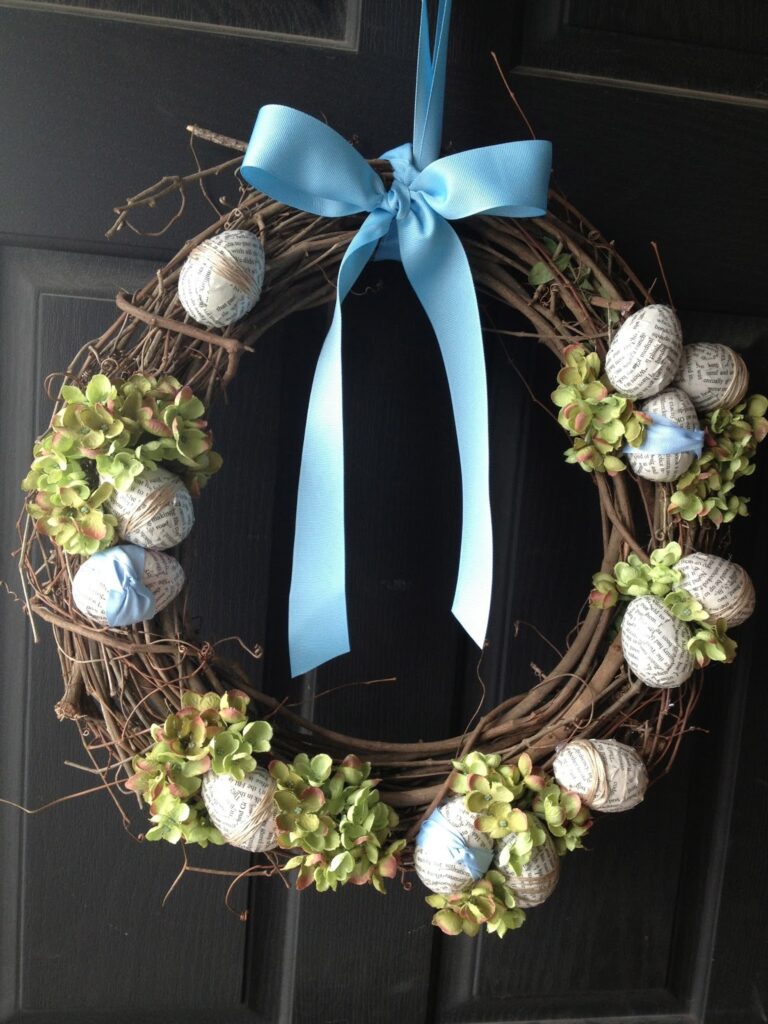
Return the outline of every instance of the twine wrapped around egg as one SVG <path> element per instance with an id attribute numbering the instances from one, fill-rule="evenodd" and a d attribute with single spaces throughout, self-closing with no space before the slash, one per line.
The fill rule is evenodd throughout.
<path id="1" fill-rule="evenodd" d="M 263 247 L 258 237 L 253 232 L 242 230 L 228 230 L 202 242 L 190 252 L 179 276 L 178 297 L 185 311 L 196 321 L 207 326 L 222 328 L 240 320 L 253 308 L 260 298 L 265 274 L 265 259 Z"/>
<path id="2" fill-rule="evenodd" d="M 276 786 L 274 781 L 264 769 L 258 767 L 240 780 L 210 771 L 203 776 L 201 795 L 211 821 L 230 845 L 255 853 L 271 850 L 277 846 L 277 835 L 274 822 L 277 811 L 274 801 Z"/>
<path id="3" fill-rule="evenodd" d="M 614 740 L 582 739 L 571 741 L 558 751 L 553 763 L 553 769 L 557 782 L 566 789 L 578 794 L 585 806 L 604 812 L 618 812 L 628 810 L 640 803 L 644 798 L 648 783 L 648 776 L 645 764 L 633 748 Z"/>
<path id="4" fill-rule="evenodd" d="M 718 408 L 730 409 L 743 400 L 749 385 L 749 375 L 746 365 L 740 355 L 725 345 L 713 343 L 694 343 L 683 347 L 680 365 L 674 381 L 675 386 L 683 390 L 691 399 L 696 409 L 703 414 Z"/>
<path id="5" fill-rule="evenodd" d="M 122 539 L 143 547 L 161 550 L 176 546 L 189 534 L 194 523 L 194 512 L 191 495 L 179 477 L 163 468 L 146 470 L 134 480 L 129 490 L 115 492 L 108 502 L 108 509 L 116 517 L 118 533 Z"/>
<path id="6" fill-rule="evenodd" d="M 742 566 L 715 555 L 695 552 L 680 560 L 674 568 L 683 574 L 680 586 L 700 602 L 713 620 L 724 619 L 729 627 L 737 626 L 746 621 L 754 611 L 756 600 L 754 585 L 749 575 Z"/>
<path id="7" fill-rule="evenodd" d="M 560 859 L 550 836 L 546 835 L 543 843 L 533 848 L 530 860 L 523 866 L 519 875 L 508 866 L 500 864 L 502 852 L 507 846 L 514 846 L 517 834 L 511 833 L 497 844 L 496 855 L 494 861 L 495 866 L 504 873 L 507 886 L 514 892 L 516 905 L 523 909 L 539 906 L 551 896 L 557 886 L 560 876 Z"/>

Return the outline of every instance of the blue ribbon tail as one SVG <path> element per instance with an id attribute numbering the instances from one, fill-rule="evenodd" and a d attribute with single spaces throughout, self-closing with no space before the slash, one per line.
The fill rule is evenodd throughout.
<path id="1" fill-rule="evenodd" d="M 401 253 L 404 269 L 432 324 L 444 361 L 454 414 L 462 477 L 462 529 L 459 568 L 452 612 L 476 644 L 482 648 L 485 640 L 490 609 L 493 569 L 493 548 L 489 485 L 488 420 L 485 362 L 480 322 L 473 280 L 465 252 L 453 228 L 424 202 L 418 202 L 411 208 L 414 215 L 398 222 Z"/>
<path id="2" fill-rule="evenodd" d="M 368 216 L 348 247 L 339 269 L 338 288 L 332 323 L 321 350 L 313 381 L 308 408 L 298 490 L 292 574 L 289 601 L 289 648 L 292 677 L 302 674 L 330 659 L 350 650 L 345 590 L 346 576 L 345 545 L 343 411 L 342 406 L 342 302 L 371 256 L 379 240 L 389 229 L 391 215 L 382 210 L 376 210 Z"/>

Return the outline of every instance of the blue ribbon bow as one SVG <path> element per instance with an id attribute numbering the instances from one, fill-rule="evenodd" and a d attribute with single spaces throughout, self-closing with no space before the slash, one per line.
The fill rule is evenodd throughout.
<path id="1" fill-rule="evenodd" d="M 691 452 L 700 457 L 702 453 L 705 435 L 703 430 L 699 429 L 690 430 L 658 414 L 649 413 L 652 421 L 646 428 L 643 444 L 637 447 L 626 445 L 623 453 L 672 454 Z"/>
<path id="2" fill-rule="evenodd" d="M 342 414 L 341 303 L 379 246 L 378 258 L 398 258 L 433 327 L 446 369 L 455 420 L 462 477 L 462 532 L 458 576 L 452 611 L 475 642 L 482 647 L 489 617 L 492 576 L 492 539 L 488 479 L 488 412 L 482 335 L 473 280 L 464 249 L 448 221 L 479 214 L 515 217 L 538 217 L 545 213 L 551 158 L 551 143 L 534 140 L 492 146 L 439 158 L 451 1 L 440 0 L 433 51 L 430 46 L 427 4 L 422 0 L 414 117 L 414 141 L 382 154 L 392 165 L 393 181 L 390 189 L 346 140 L 320 121 L 291 108 L 269 104 L 259 111 L 241 170 L 247 182 L 278 201 L 317 215 L 334 218 L 362 212 L 368 214 L 340 264 L 334 316 L 317 364 L 309 402 L 299 483 L 289 613 L 289 641 L 292 675 L 298 675 L 350 649 L 345 592 L 344 467 Z"/>
<path id="3" fill-rule="evenodd" d="M 155 597 L 142 581 L 145 562 L 145 550 L 137 545 L 125 544 L 107 549 L 90 557 L 83 567 L 88 567 L 88 572 L 81 577 L 83 588 L 93 586 L 94 580 L 107 588 L 106 617 L 109 626 L 115 628 L 125 627 L 152 618 L 156 608 Z M 78 604 L 85 605 L 85 597 L 77 601 L 78 577 L 81 569 L 75 577 L 74 586 L 74 595 Z"/>
<path id="4" fill-rule="evenodd" d="M 422 824 L 416 839 L 416 845 L 438 858 L 446 855 L 455 863 L 463 865 L 468 871 L 475 882 L 485 875 L 493 860 L 493 850 L 470 846 L 459 831 L 444 816 L 438 806 Z"/>

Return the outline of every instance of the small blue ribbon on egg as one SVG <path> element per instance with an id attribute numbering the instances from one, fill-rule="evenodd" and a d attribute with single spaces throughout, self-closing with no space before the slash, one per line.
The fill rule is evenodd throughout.
<path id="1" fill-rule="evenodd" d="M 704 431 L 699 429 L 688 429 L 662 416 L 652 413 L 647 413 L 650 417 L 652 422 L 646 427 L 645 437 L 642 445 L 636 447 L 628 445 L 623 448 L 623 454 L 676 454 L 689 452 L 693 453 L 699 458 L 702 454 L 705 436 Z"/>
<path id="2" fill-rule="evenodd" d="M 126 627 L 153 617 L 156 609 L 155 597 L 142 581 L 145 563 L 145 550 L 137 545 L 127 544 L 112 547 L 90 557 L 87 562 L 88 572 L 81 585 L 91 587 L 96 583 L 102 584 L 108 589 L 105 613 L 109 626 L 113 628 Z"/>
<path id="3" fill-rule="evenodd" d="M 370 258 L 399 260 L 434 329 L 447 374 L 455 422 L 462 479 L 462 532 L 453 613 L 479 647 L 484 643 L 490 609 L 493 554 L 489 492 L 488 415 L 484 353 L 476 293 L 466 253 L 449 221 L 479 214 L 519 218 L 545 215 L 551 162 L 551 144 L 537 139 L 501 144 L 439 158 L 451 0 L 439 0 L 433 51 L 426 0 L 422 0 L 416 83 L 413 141 L 382 154 L 392 166 L 393 178 L 390 188 L 344 138 L 316 119 L 289 107 L 268 104 L 259 111 L 240 173 L 249 184 L 284 204 L 327 218 L 367 213 L 340 263 L 333 319 L 318 360 L 308 407 L 298 491 L 289 614 L 289 644 L 292 675 L 299 675 L 350 649 L 345 590 L 344 445 L 342 418 L 342 303 Z"/>
<path id="4" fill-rule="evenodd" d="M 422 824 L 416 839 L 416 845 L 437 859 L 447 854 L 453 862 L 464 866 L 475 882 L 483 877 L 490 867 L 494 856 L 493 851 L 469 845 L 459 830 L 448 821 L 438 806 Z"/>

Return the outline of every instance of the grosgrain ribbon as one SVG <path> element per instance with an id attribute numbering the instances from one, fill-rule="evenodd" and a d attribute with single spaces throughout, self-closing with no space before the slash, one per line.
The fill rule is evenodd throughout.
<path id="1" fill-rule="evenodd" d="M 73 596 L 78 608 L 87 608 L 91 602 L 90 596 L 94 587 L 106 590 L 104 614 L 109 626 L 115 627 L 132 626 L 154 616 L 156 609 L 155 595 L 143 583 L 145 551 L 134 544 L 123 544 L 91 556 L 86 563 L 89 571 L 76 573 L 73 585 Z"/>
<path id="2" fill-rule="evenodd" d="M 112 547 L 93 556 L 90 561 L 98 565 L 98 576 L 108 589 L 105 615 L 110 627 L 124 627 L 153 617 L 155 613 L 155 597 L 142 581 L 145 561 L 145 550 L 139 546 L 128 544 Z"/>
<path id="3" fill-rule="evenodd" d="M 422 823 L 415 843 L 424 850 L 438 858 L 447 854 L 453 862 L 463 865 L 475 881 L 483 877 L 491 865 L 494 856 L 493 851 L 469 845 L 459 830 L 452 825 L 441 812 L 439 807 Z"/>
<path id="4" fill-rule="evenodd" d="M 434 49 L 430 45 L 426 0 L 422 0 L 414 117 L 414 141 L 382 154 L 391 164 L 394 177 L 390 190 L 350 144 L 325 124 L 295 109 L 269 104 L 259 111 L 241 171 L 248 183 L 280 202 L 320 216 L 337 217 L 363 212 L 369 214 L 348 247 L 340 266 L 333 320 L 319 357 L 309 400 L 298 492 L 292 576 L 289 604 L 289 641 L 292 675 L 298 675 L 350 649 L 345 594 L 344 469 L 342 413 L 341 303 L 379 246 L 378 257 L 399 259 L 433 326 L 446 370 L 454 414 L 462 478 L 462 531 L 458 574 L 452 612 L 475 642 L 482 647 L 489 617 L 492 576 L 492 538 L 488 480 L 488 418 L 484 355 L 476 294 L 466 254 L 449 221 L 478 214 L 528 218 L 545 214 L 551 159 L 551 143 L 533 140 L 491 146 L 439 158 L 451 1 L 439 0 Z"/>
<path id="5" fill-rule="evenodd" d="M 643 444 L 637 447 L 627 445 L 623 453 L 668 454 L 691 452 L 700 457 L 702 453 L 705 435 L 703 430 L 697 429 L 690 430 L 662 416 L 649 413 L 652 421 L 646 428 L 645 436 Z"/>

